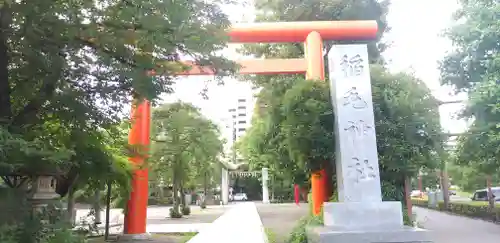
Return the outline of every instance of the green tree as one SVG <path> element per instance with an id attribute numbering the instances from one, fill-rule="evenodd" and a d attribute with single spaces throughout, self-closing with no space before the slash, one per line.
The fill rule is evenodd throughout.
<path id="1" fill-rule="evenodd" d="M 252 166 L 266 166 L 293 175 L 298 171 L 309 173 L 321 166 L 323 161 L 334 161 L 335 155 L 333 112 L 327 82 L 298 79 L 291 79 L 287 82 L 284 81 L 270 89 L 262 90 L 259 99 L 268 93 L 275 101 L 272 106 L 266 108 L 266 113 L 256 112 L 253 123 L 258 126 L 252 126 L 238 146 Z M 371 70 L 373 97 L 377 136 L 377 143 L 384 199 L 403 201 L 403 189 L 404 181 L 407 176 L 414 176 L 421 167 L 436 168 L 437 164 L 435 157 L 442 147 L 437 102 L 423 82 L 407 74 L 390 74 L 381 67 L 374 65 Z M 284 151 L 281 155 L 275 151 Z"/>
<path id="2" fill-rule="evenodd" d="M 457 185 L 462 191 L 469 192 L 474 192 L 475 190 L 484 189 L 486 186 L 486 179 L 489 175 L 484 173 L 480 171 L 475 167 L 467 165 L 461 165 L 451 164 L 448 170 L 450 177 L 453 183 L 453 185 Z M 500 179 L 499 176 L 494 174 L 491 178 L 493 185 L 500 183 Z"/>
<path id="3" fill-rule="evenodd" d="M 497 30 L 500 26 L 500 22 L 496 17 L 500 12 L 500 2 L 489 0 L 472 0 L 468 1 L 460 1 L 461 6 L 455 14 L 455 25 L 447 31 L 447 36 L 452 40 L 454 48 L 452 52 L 445 57 L 441 64 L 441 83 L 453 86 L 456 92 L 466 92 L 470 98 L 461 116 L 472 121 L 469 131 L 458 139 L 457 153 L 455 164 L 464 167 L 471 167 L 469 171 L 475 171 L 479 174 L 484 174 L 496 177 L 500 174 L 500 152 L 499 148 L 500 142 L 499 132 L 500 126 L 500 89 L 498 85 L 500 78 L 500 56 L 498 52 L 498 41 L 500 34 Z M 464 184 L 475 184 L 475 177 L 468 177 L 472 180 Z"/>
<path id="4" fill-rule="evenodd" d="M 376 40 L 362 43 L 367 43 L 369 48 L 370 63 L 384 63 L 381 54 L 388 46 L 380 41 L 385 31 L 388 30 L 386 18 L 389 2 L 372 0 L 360 1 L 348 0 L 350 1 L 324 1 L 310 0 L 297 2 L 292 0 L 285 0 L 261 1 L 259 0 L 255 2 L 257 14 L 257 21 L 304 21 L 345 20 L 377 20 L 379 27 L 379 31 Z M 241 52 L 245 54 L 269 58 L 298 58 L 304 56 L 304 49 L 302 43 L 290 43 L 270 44 L 267 43 L 263 44 L 253 44 L 245 45 Z M 265 75 L 267 76 L 245 77 L 246 80 L 251 80 L 255 85 L 271 92 L 284 92 L 293 85 L 294 81 L 298 79 L 302 79 L 300 75 Z M 308 181 L 308 175 L 304 174 L 300 167 L 295 166 L 286 149 L 279 151 L 268 151 L 269 157 L 272 153 L 279 158 L 294 174 L 291 178 L 296 183 L 303 184 Z M 271 111 L 275 107 L 279 106 L 280 100 L 270 97 L 257 99 L 259 112 L 278 114 Z M 358 41 L 327 41 L 323 44 L 328 52 L 333 44 L 360 42 Z M 323 161 L 323 166 L 328 167 L 332 164 L 327 161 Z M 279 175 L 282 170 L 275 169 L 275 175 Z M 275 142 L 279 143 L 280 139 L 276 138 Z M 269 119 L 279 119 L 279 117 L 273 117 Z M 273 89 L 280 86 L 281 90 Z M 325 65 L 327 63 L 325 54 Z M 303 158 L 308 157 L 304 155 Z"/>
<path id="5" fill-rule="evenodd" d="M 220 1 L 137 1 L 133 0 L 117 1 L 64 0 L 53 2 L 0 1 L 0 151 L 0 169 L 2 178 L 7 182 L 13 174 L 30 175 L 49 172 L 58 174 L 58 192 L 64 196 L 74 185 L 80 187 L 89 184 L 93 187 L 99 185 L 106 176 L 118 176 L 126 181 L 128 171 L 123 146 L 115 144 L 112 131 L 122 120 L 124 109 L 133 97 L 139 100 L 148 99 L 155 102 L 160 93 L 172 92 L 171 86 L 176 73 L 187 68 L 179 63 L 180 57 L 190 57 L 203 66 L 210 64 L 219 72 L 232 71 L 233 64 L 215 53 L 225 47 L 226 41 L 225 30 L 230 22 L 220 9 Z M 158 76 L 153 80 L 147 72 L 153 69 Z M 128 183 L 121 181 L 114 184 L 127 187 Z"/>
<path id="6" fill-rule="evenodd" d="M 58 154 L 63 149 L 72 150 L 75 145 L 73 140 L 66 144 L 60 142 L 52 129 L 45 129 L 52 126 L 60 127 L 65 133 L 90 132 L 109 128 L 119 123 L 124 106 L 130 103 L 132 91 L 136 98 L 155 101 L 160 93 L 173 91 L 170 86 L 175 73 L 185 68 L 178 61 L 181 56 L 190 56 L 202 65 L 211 64 L 217 71 L 224 72 L 233 68 L 232 64 L 214 53 L 225 47 L 226 39 L 224 31 L 230 23 L 219 7 L 220 1 L 203 2 L 197 1 L 180 2 L 172 1 L 110 1 L 100 2 L 81 0 L 82 1 L 37 2 L 2 1 L 0 5 L 1 18 L 0 33 L 0 122 L 4 134 L 26 141 L 14 146 L 15 141 L 6 141 L 1 147 L 11 149 L 23 143 L 31 150 L 23 149 L 10 155 L 30 156 L 30 160 L 51 168 L 60 160 Z M 154 70 L 159 75 L 152 80 L 145 70 Z M 0 162 L 9 166 L 14 161 L 9 158 Z"/>
<path id="7" fill-rule="evenodd" d="M 153 171 L 163 178 L 169 177 L 172 184 L 174 196 L 174 210 L 178 210 L 179 201 L 177 195 L 180 191 L 182 196 L 184 191 L 190 185 L 196 187 L 200 181 L 195 178 L 201 178 L 201 182 L 206 192 L 209 180 L 209 176 L 217 167 L 218 159 L 222 151 L 222 141 L 219 139 L 220 135 L 216 126 L 210 121 L 203 117 L 198 109 L 187 103 L 177 102 L 178 103 L 165 104 L 157 108 L 153 111 L 153 137 L 157 140 L 153 143 L 150 161 L 150 165 Z M 183 196 L 181 200 L 183 203 Z"/>

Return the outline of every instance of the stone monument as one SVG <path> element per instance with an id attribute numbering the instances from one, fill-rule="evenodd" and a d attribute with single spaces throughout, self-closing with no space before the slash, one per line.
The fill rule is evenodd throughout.
<path id="1" fill-rule="evenodd" d="M 268 184 L 269 178 L 268 168 L 262 168 L 262 191 L 263 203 L 270 203 L 269 196 Z"/>
<path id="2" fill-rule="evenodd" d="M 221 204 L 226 205 L 228 204 L 229 200 L 229 173 L 227 169 L 226 168 L 222 168 L 221 179 Z"/>
<path id="3" fill-rule="evenodd" d="M 32 200 L 50 200 L 58 198 L 59 196 L 56 192 L 56 185 L 57 181 L 54 177 L 50 176 L 37 176 L 33 182 L 32 185 L 33 193 Z"/>
<path id="4" fill-rule="evenodd" d="M 341 243 L 430 242 L 426 237 L 425 230 L 403 226 L 402 203 L 395 201 L 382 201 L 375 128 L 367 46 L 363 44 L 333 46 L 328 55 L 331 96 L 335 112 L 336 140 L 336 168 L 339 203 L 324 203 L 324 227 L 308 228 L 308 242 L 323 243 Z"/>

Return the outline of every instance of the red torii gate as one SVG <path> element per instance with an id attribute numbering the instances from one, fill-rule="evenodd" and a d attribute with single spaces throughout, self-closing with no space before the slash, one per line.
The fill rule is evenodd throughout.
<path id="1" fill-rule="evenodd" d="M 292 74 L 305 73 L 307 79 L 324 80 L 323 45 L 323 40 L 349 40 L 372 39 L 376 37 L 378 29 L 377 21 L 313 21 L 309 22 L 284 22 L 239 24 L 233 25 L 228 31 L 231 43 L 267 43 L 304 42 L 305 50 L 305 58 L 289 59 L 246 60 L 237 62 L 241 67 L 239 74 Z M 126 209 L 124 227 L 124 234 L 139 238 L 146 233 L 147 210 L 148 200 L 148 168 L 138 167 L 133 176 L 132 185 L 132 191 Z M 129 135 L 129 144 L 134 145 L 148 146 L 150 142 L 150 129 L 151 109 L 149 101 L 132 105 L 132 126 Z M 322 203 L 327 200 L 327 182 L 324 170 L 314 172 L 311 177 L 313 212 L 316 216 L 320 214 Z M 184 62 L 192 68 L 178 75 L 186 76 L 193 75 L 214 75 L 213 69 L 205 67 L 199 67 L 189 62 Z M 143 163 L 145 158 L 140 156 L 130 158 L 132 163 L 139 165 Z"/>

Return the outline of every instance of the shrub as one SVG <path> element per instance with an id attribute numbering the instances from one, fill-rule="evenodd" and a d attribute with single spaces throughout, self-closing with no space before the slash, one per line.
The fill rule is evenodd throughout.
<path id="1" fill-rule="evenodd" d="M 411 200 L 413 205 L 416 206 L 424 207 L 428 207 L 428 201 L 427 199 L 413 198 Z"/>
<path id="2" fill-rule="evenodd" d="M 186 206 L 182 205 L 181 210 L 182 214 L 185 215 L 190 215 L 191 211 L 189 206 Z"/>
<path id="3" fill-rule="evenodd" d="M 207 206 L 205 200 L 203 200 L 200 204 L 200 208 L 202 209 L 206 209 Z"/>
<path id="4" fill-rule="evenodd" d="M 159 205 L 172 205 L 173 203 L 173 202 L 172 198 L 161 198 L 163 199 L 159 199 L 158 202 Z"/>
<path id="5" fill-rule="evenodd" d="M 177 206 L 173 206 L 175 207 L 170 208 L 169 212 L 170 218 L 182 218 L 183 214 L 182 215 L 179 211 L 179 207 Z"/>
<path id="6" fill-rule="evenodd" d="M 436 210 L 449 212 L 460 215 L 469 217 L 478 218 L 486 220 L 500 221 L 500 205 L 497 204 L 493 211 L 489 210 L 488 202 L 480 202 L 476 201 L 468 202 L 450 202 L 446 209 L 443 201 L 439 201 Z M 413 205 L 428 208 L 428 201 L 423 199 L 412 199 Z"/>
<path id="7" fill-rule="evenodd" d="M 57 203 L 51 203 L 47 206 L 40 209 L 42 210 L 33 211 L 25 207 L 25 213 L 15 220 L 8 223 L 2 224 L 0 222 L 0 242 L 5 243 L 77 243 L 85 243 L 85 234 L 80 235 L 76 232 L 72 230 L 72 226 L 64 221 L 64 211 L 61 210 L 61 206 Z"/>
<path id="8" fill-rule="evenodd" d="M 307 228 L 310 226 L 316 226 L 323 225 L 323 222 L 322 213 L 318 216 L 314 216 L 310 215 L 303 218 L 299 220 L 297 224 L 293 229 L 291 233 L 286 241 L 286 243 L 307 243 Z"/>
<path id="9" fill-rule="evenodd" d="M 307 243 L 307 228 L 309 221 L 307 217 L 302 219 L 301 219 L 293 229 L 289 236 L 289 237 L 286 242 L 287 243 Z"/>
<path id="10" fill-rule="evenodd" d="M 148 205 L 158 205 L 158 200 L 155 198 L 149 198 L 148 201 Z"/>

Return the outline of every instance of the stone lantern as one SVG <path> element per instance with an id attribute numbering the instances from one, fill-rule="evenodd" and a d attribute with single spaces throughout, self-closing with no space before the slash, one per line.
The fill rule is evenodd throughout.
<path id="1" fill-rule="evenodd" d="M 32 199 L 37 200 L 51 200 L 56 198 L 60 196 L 56 193 L 56 189 L 57 181 L 55 177 L 46 175 L 36 176 L 32 183 L 32 187 L 33 191 Z"/>

